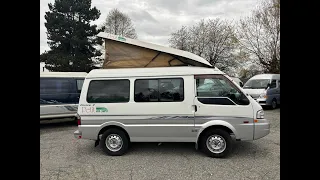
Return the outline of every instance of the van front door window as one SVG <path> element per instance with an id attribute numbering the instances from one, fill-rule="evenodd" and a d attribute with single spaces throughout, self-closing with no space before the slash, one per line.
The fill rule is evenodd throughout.
<path id="1" fill-rule="evenodd" d="M 205 104 L 212 104 L 229 105 L 233 105 L 237 104 L 240 105 L 244 105 L 248 104 L 248 101 L 243 102 L 245 101 L 242 100 L 246 98 L 244 94 L 236 88 L 236 87 L 231 81 L 227 80 L 224 76 L 220 75 L 214 75 L 210 76 L 202 76 L 196 77 L 197 97 L 199 101 Z"/>
<path id="2" fill-rule="evenodd" d="M 271 83 L 270 88 L 276 88 L 276 80 L 272 80 Z"/>

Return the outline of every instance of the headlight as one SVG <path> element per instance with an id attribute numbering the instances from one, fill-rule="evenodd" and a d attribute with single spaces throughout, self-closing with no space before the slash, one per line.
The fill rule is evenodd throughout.
<path id="1" fill-rule="evenodd" d="M 262 108 L 261 110 L 257 111 L 256 119 L 264 119 L 264 112 Z"/>
<path id="2" fill-rule="evenodd" d="M 267 99 L 267 97 L 266 93 L 261 93 L 263 94 L 260 94 L 259 98 L 262 98 Z"/>

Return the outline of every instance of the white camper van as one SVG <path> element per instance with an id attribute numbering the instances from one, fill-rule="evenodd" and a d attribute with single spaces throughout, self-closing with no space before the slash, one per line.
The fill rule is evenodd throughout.
<path id="1" fill-rule="evenodd" d="M 194 59 L 178 50 L 162 47 L 161 52 L 166 53 L 170 52 L 179 59 L 187 58 L 181 61 L 192 67 L 152 67 L 109 69 L 99 69 L 89 72 L 83 84 L 78 110 L 78 130 L 73 133 L 76 138 L 88 139 L 96 141 L 107 155 L 123 155 L 128 149 L 130 142 L 194 142 L 198 148 L 211 157 L 224 157 L 230 153 L 233 143 L 233 138 L 239 141 L 254 140 L 266 136 L 270 131 L 270 125 L 264 116 L 264 112 L 261 106 L 249 96 L 245 94 L 238 84 L 234 83 L 232 79 L 216 68 L 202 67 L 195 67 L 191 64 L 202 63 L 204 67 L 210 65 L 203 59 Z M 148 49 L 160 50 L 155 45 L 149 44 Z M 139 45 L 138 41 L 134 40 L 135 46 Z"/>

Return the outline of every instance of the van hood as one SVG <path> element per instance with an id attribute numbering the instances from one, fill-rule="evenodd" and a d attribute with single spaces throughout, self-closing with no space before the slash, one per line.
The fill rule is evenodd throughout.
<path id="1" fill-rule="evenodd" d="M 252 97 L 254 98 L 258 98 L 260 95 L 261 94 L 265 92 L 265 89 L 243 89 L 244 92 L 248 94 Z"/>

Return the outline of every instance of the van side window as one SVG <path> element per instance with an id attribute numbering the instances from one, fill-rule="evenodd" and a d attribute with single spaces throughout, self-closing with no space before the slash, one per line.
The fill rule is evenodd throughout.
<path id="1" fill-rule="evenodd" d="M 135 83 L 135 96 L 134 98 L 135 102 L 158 102 L 159 100 L 159 93 L 158 80 L 156 79 L 154 80 L 136 80 Z"/>
<path id="2" fill-rule="evenodd" d="M 65 78 L 40 78 L 40 104 L 48 104 L 67 103 L 72 103 L 70 97 L 74 90 L 73 88 L 71 79 Z"/>
<path id="3" fill-rule="evenodd" d="M 246 97 L 235 85 L 222 75 L 213 75 L 203 76 L 199 75 L 201 76 L 195 76 L 196 80 L 196 87 L 197 97 L 200 102 L 204 104 L 209 104 L 230 105 L 235 105 L 235 103 L 239 105 L 247 105 L 249 104 L 249 100 L 245 101 Z"/>
<path id="4" fill-rule="evenodd" d="M 270 86 L 270 88 L 276 88 L 276 80 L 272 80 Z"/>
<path id="5" fill-rule="evenodd" d="M 165 79 L 137 79 L 135 82 L 135 88 L 134 92 L 135 94 L 134 98 L 135 102 L 180 102 L 184 100 L 184 86 L 183 79 L 181 78 L 167 78 Z"/>
<path id="6" fill-rule="evenodd" d="M 92 80 L 89 85 L 88 89 L 87 98 L 87 102 L 90 103 L 122 103 L 129 102 L 130 94 L 130 81 L 126 79 L 127 80 Z"/>
<path id="7" fill-rule="evenodd" d="M 40 93 L 43 94 L 56 94 L 71 93 L 70 83 L 68 79 L 52 78 L 40 78 Z"/>

